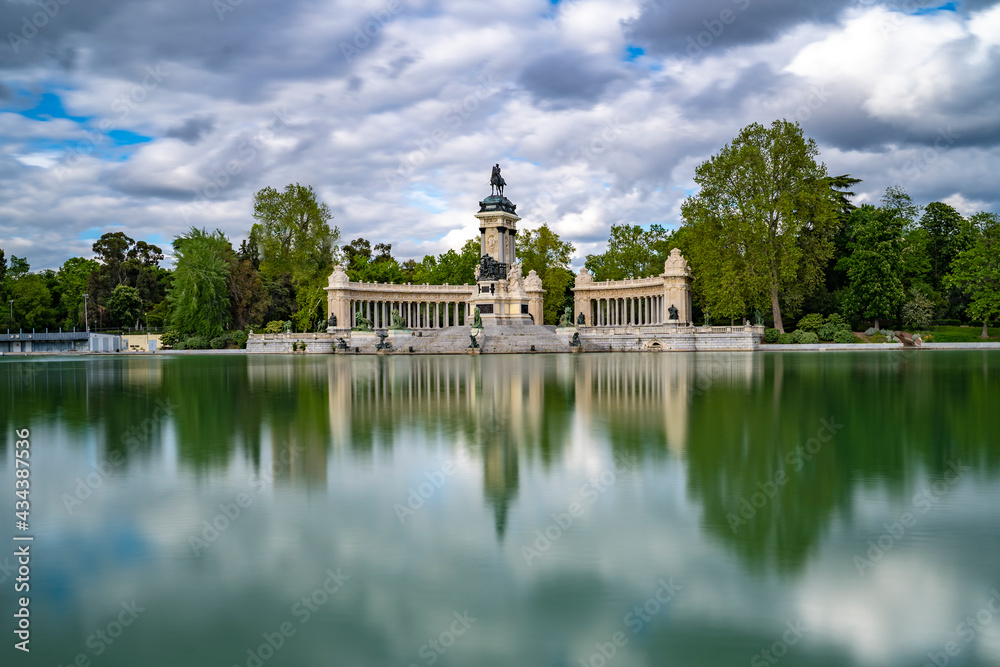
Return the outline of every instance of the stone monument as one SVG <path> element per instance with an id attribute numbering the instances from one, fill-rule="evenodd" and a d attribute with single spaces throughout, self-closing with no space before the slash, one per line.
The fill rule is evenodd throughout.
<path id="1" fill-rule="evenodd" d="M 516 213 L 516 205 L 504 196 L 506 182 L 501 173 L 500 164 L 495 164 L 490 178 L 491 194 L 480 202 L 480 211 L 474 215 L 480 222 L 481 257 L 476 272 L 476 289 L 470 300 L 470 306 L 479 310 L 482 320 L 487 324 L 496 324 L 526 326 L 542 322 L 542 297 L 544 293 L 540 280 L 533 270 L 525 278 L 516 259 L 516 245 L 517 223 L 520 219 Z"/>

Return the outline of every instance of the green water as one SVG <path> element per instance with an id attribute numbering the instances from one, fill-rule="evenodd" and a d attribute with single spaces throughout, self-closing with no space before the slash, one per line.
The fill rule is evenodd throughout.
<path id="1" fill-rule="evenodd" d="M 30 429 L 31 653 L 15 651 L 13 541 L 0 550 L 3 665 L 556 665 L 854 665 L 1000 665 L 1000 607 L 1000 521 L 1000 351 L 850 353 L 610 354 L 455 357 L 225 356 L 0 359 L 0 509 L 7 541 L 14 530 L 15 429 Z"/>

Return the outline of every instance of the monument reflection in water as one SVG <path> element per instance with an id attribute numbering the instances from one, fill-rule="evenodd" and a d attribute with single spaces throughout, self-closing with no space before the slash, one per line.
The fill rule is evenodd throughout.
<path id="1" fill-rule="evenodd" d="M 0 360 L 0 382 L 11 409 L 1 412 L 0 477 L 13 478 L 13 428 L 32 428 L 34 629 L 41 638 L 26 664 L 70 664 L 79 654 L 106 665 L 535 664 L 767 664 L 778 656 L 791 665 L 913 665 L 939 658 L 950 640 L 956 665 L 992 665 L 1000 662 L 1000 619 L 958 628 L 988 606 L 1000 581 L 1000 486 L 997 481 L 1000 380 L 995 352 L 886 353 L 761 353 L 396 357 L 169 357 Z M 133 599 L 146 611 L 98 656 L 94 637 Z M 3 586 L 0 605 L 13 605 L 11 588 Z"/>

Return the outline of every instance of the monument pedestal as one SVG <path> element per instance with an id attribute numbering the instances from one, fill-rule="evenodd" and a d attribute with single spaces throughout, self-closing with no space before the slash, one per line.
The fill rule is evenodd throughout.
<path id="1" fill-rule="evenodd" d="M 497 281 L 480 281 L 477 285 L 477 293 L 470 299 L 470 309 L 479 308 L 481 319 L 484 324 L 526 326 L 533 324 L 532 317 L 529 313 L 529 301 L 522 291 L 509 291 L 507 279 Z"/>

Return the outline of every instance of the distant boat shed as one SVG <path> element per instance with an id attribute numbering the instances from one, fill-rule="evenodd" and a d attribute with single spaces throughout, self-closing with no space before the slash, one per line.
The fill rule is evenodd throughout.
<path id="1" fill-rule="evenodd" d="M 122 335 L 104 334 L 84 331 L 78 332 L 68 332 L 45 333 L 25 332 L 0 334 L 0 354 L 14 354 L 28 352 L 120 352 L 122 348 Z"/>

